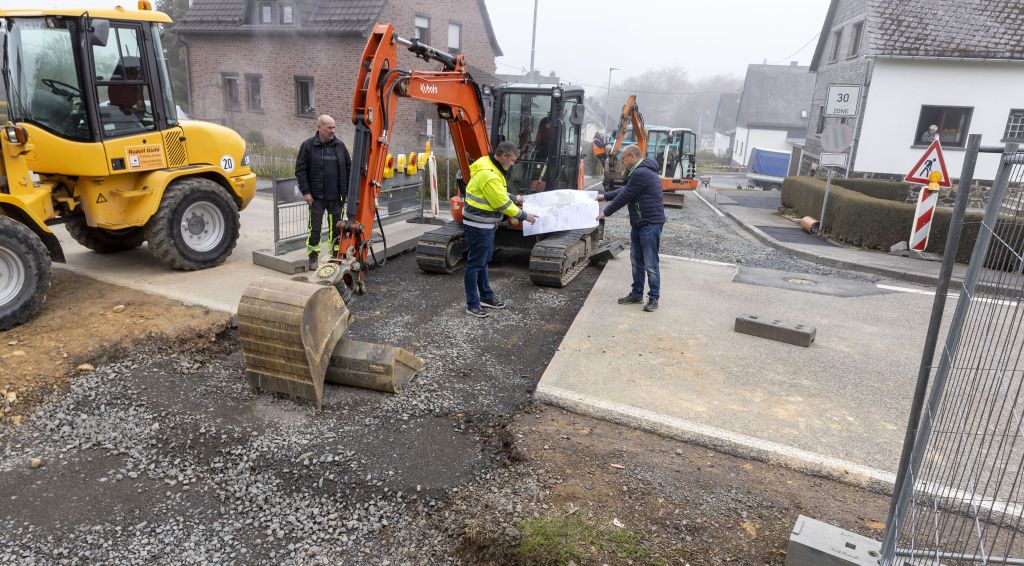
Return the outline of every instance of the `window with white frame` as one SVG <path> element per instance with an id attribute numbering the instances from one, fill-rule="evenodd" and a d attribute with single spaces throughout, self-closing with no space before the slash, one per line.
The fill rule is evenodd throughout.
<path id="1" fill-rule="evenodd" d="M 448 34 L 448 51 L 451 53 L 456 54 L 461 51 L 461 25 L 457 23 L 449 23 Z"/>
<path id="2" fill-rule="evenodd" d="M 314 116 L 316 111 L 315 90 L 315 86 L 313 77 L 303 76 L 295 76 L 296 90 L 296 111 L 298 115 L 305 116 Z"/>
<path id="3" fill-rule="evenodd" d="M 429 43 L 429 17 L 423 16 L 415 16 L 415 23 L 414 38 L 423 43 Z"/>
<path id="4" fill-rule="evenodd" d="M 262 2 L 258 4 L 259 14 L 259 23 L 265 25 L 270 25 L 274 23 L 274 7 L 272 3 L 266 2 Z"/>
<path id="5" fill-rule="evenodd" d="M 280 7 L 280 23 L 284 25 L 294 25 L 294 7 L 289 4 L 282 4 Z"/>
<path id="6" fill-rule="evenodd" d="M 1024 142 L 1024 109 L 1014 109 L 1010 110 L 1004 137 L 1002 141 L 1007 142 Z"/>

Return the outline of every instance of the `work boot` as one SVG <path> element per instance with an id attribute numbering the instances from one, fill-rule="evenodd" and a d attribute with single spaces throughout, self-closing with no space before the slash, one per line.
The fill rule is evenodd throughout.
<path id="1" fill-rule="evenodd" d="M 643 302 L 643 297 L 632 293 L 624 297 L 618 299 L 618 304 L 639 304 Z"/>
<path id="2" fill-rule="evenodd" d="M 316 271 L 318 267 L 318 255 L 312 254 L 308 256 L 308 271 Z"/>
<path id="3" fill-rule="evenodd" d="M 481 299 L 480 303 L 481 307 L 493 309 L 503 309 L 506 307 L 506 303 L 502 300 L 496 296 L 495 296 L 490 299 Z"/>
<path id="4" fill-rule="evenodd" d="M 658 308 L 658 299 L 650 298 L 646 304 L 642 309 L 646 312 L 655 312 Z"/>
<path id="5" fill-rule="evenodd" d="M 467 307 L 466 312 L 470 315 L 479 318 L 485 318 L 490 315 L 482 308 L 479 306 L 474 307 Z"/>

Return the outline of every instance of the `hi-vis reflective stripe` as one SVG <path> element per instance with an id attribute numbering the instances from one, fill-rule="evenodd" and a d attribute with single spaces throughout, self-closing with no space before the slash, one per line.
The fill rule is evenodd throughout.
<path id="1" fill-rule="evenodd" d="M 470 194 L 467 193 L 466 198 L 468 200 L 484 204 L 488 204 L 487 200 L 481 197 L 480 197 Z"/>
<path id="2" fill-rule="evenodd" d="M 499 211 L 507 209 L 508 207 L 513 205 L 514 204 L 512 200 L 510 199 L 509 199 L 502 205 L 495 210 Z"/>

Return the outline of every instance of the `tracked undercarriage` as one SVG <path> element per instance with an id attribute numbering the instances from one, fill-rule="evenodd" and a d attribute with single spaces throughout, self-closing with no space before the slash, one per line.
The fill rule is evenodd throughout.
<path id="1" fill-rule="evenodd" d="M 499 227 L 495 239 L 495 248 L 530 249 L 529 273 L 531 282 L 540 286 L 563 287 L 573 280 L 589 263 L 592 255 L 597 249 L 603 234 L 603 224 L 596 228 L 553 233 L 538 237 L 532 236 L 523 236 L 522 231 L 507 227 Z M 465 248 L 462 224 L 457 222 L 449 222 L 437 229 L 422 235 L 417 245 L 416 256 L 418 266 L 425 272 L 436 273 L 450 273 L 462 267 L 465 259 Z"/>

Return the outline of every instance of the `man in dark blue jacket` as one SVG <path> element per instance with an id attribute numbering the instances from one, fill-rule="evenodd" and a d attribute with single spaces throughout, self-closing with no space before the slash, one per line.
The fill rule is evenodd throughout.
<path id="1" fill-rule="evenodd" d="M 604 210 L 598 217 L 599 221 L 623 207 L 628 207 L 631 229 L 632 290 L 628 295 L 617 300 L 619 304 L 642 304 L 645 276 L 649 288 L 647 304 L 642 309 L 650 313 L 657 309 L 660 296 L 660 274 L 658 257 L 662 228 L 666 220 L 663 202 L 663 194 L 657 161 L 650 158 L 643 159 L 639 146 L 629 145 L 622 150 L 621 159 L 627 173 L 625 186 L 619 189 L 607 191 L 603 197 L 597 197 L 600 202 L 609 201 Z"/>
<path id="2" fill-rule="evenodd" d="M 330 115 L 321 115 L 317 121 L 317 134 L 302 143 L 296 161 L 295 171 L 297 183 L 305 201 L 309 206 L 309 234 L 306 244 L 308 259 L 308 267 L 310 271 L 317 269 L 320 246 L 323 214 L 327 211 L 329 226 L 329 240 L 332 253 L 338 250 L 333 248 L 336 235 L 336 224 L 341 218 L 342 201 L 348 195 L 349 175 L 352 166 L 350 154 L 345 145 L 335 136 L 336 126 L 335 120 Z"/>

